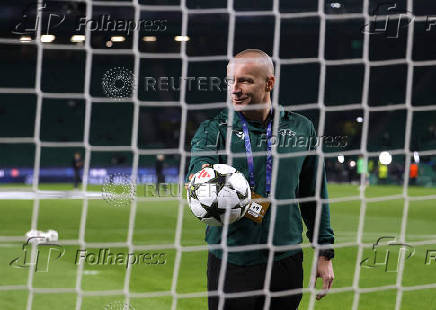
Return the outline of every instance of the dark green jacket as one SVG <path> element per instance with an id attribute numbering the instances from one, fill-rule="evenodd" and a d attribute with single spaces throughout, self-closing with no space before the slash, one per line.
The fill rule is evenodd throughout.
<path id="1" fill-rule="evenodd" d="M 275 199 L 291 199 L 315 196 L 316 186 L 317 156 L 313 155 L 303 155 L 294 157 L 280 158 L 279 164 L 276 182 Z M 202 164 L 227 163 L 227 156 L 223 154 L 201 155 L 201 152 L 224 151 L 227 137 L 227 109 L 222 111 L 213 119 L 202 122 L 191 142 L 191 152 L 200 154 L 192 156 L 187 177 L 192 173 L 200 172 Z M 307 236 L 312 242 L 316 210 L 316 201 L 310 202 L 300 203 L 300 207 L 294 203 L 277 205 L 275 229 L 273 239 L 273 245 L 290 245 L 302 243 L 302 218 L 307 226 Z M 316 133 L 312 122 L 305 117 L 297 113 L 280 111 L 280 121 L 278 137 L 271 142 L 278 144 L 277 152 L 284 153 L 304 152 L 314 148 L 316 141 Z M 232 246 L 267 243 L 271 217 L 270 207 L 260 225 L 246 218 L 240 220 L 228 226 L 228 236 L 227 245 Z M 238 114 L 234 112 L 231 148 L 233 154 L 244 154 L 240 157 L 233 157 L 232 166 L 244 174 L 249 180 L 242 126 Z M 228 262 L 239 265 L 249 265 L 268 262 L 268 250 L 251 250 L 242 252 L 228 252 Z M 262 151 L 266 153 L 266 128 L 259 122 L 247 120 L 253 153 Z M 332 244 L 334 240 L 333 231 L 330 226 L 330 213 L 328 204 L 323 204 L 322 208 L 318 244 Z M 255 171 L 255 192 L 265 196 L 266 156 L 253 154 Z M 205 239 L 208 244 L 220 244 L 222 227 L 207 226 Z M 275 253 L 275 260 L 279 260 L 296 253 L 302 249 L 296 249 Z M 322 198 L 328 198 L 324 166 L 323 169 L 321 193 Z M 222 258 L 222 250 L 211 250 L 217 257 Z"/>

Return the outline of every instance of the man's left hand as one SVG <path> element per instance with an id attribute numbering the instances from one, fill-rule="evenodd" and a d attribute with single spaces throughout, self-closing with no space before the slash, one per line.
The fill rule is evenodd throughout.
<path id="1" fill-rule="evenodd" d="M 317 273 L 316 277 L 318 278 L 318 277 L 322 278 L 323 284 L 323 291 L 321 291 L 318 295 L 317 293 L 316 299 L 319 300 L 325 296 L 330 288 L 332 287 L 332 285 L 334 278 L 334 274 L 332 262 L 331 260 L 327 260 L 324 256 L 319 256 L 317 266 Z"/>

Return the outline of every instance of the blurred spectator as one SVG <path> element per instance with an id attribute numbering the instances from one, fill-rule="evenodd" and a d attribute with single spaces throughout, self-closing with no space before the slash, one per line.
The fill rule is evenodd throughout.
<path id="1" fill-rule="evenodd" d="M 74 188 L 77 188 L 79 183 L 81 182 L 80 169 L 81 169 L 83 165 L 83 160 L 82 162 L 81 156 L 79 152 L 76 152 L 74 155 L 72 163 L 74 172 Z"/>
<path id="2" fill-rule="evenodd" d="M 364 174 L 364 184 L 368 184 L 368 166 L 366 160 L 361 156 L 360 155 L 357 161 L 357 173 L 360 175 Z"/>
<path id="3" fill-rule="evenodd" d="M 416 185 L 416 182 L 418 174 L 418 165 L 416 163 L 412 163 L 410 166 L 409 177 L 409 185 Z"/>
<path id="4" fill-rule="evenodd" d="M 384 164 L 381 164 L 380 160 L 378 163 L 378 176 L 379 184 L 385 184 L 387 183 L 388 173 L 388 166 Z"/>
<path id="5" fill-rule="evenodd" d="M 156 178 L 157 176 L 156 183 L 156 190 L 158 194 L 159 197 L 160 195 L 160 188 L 165 181 L 165 176 L 163 172 L 164 167 L 164 163 L 165 157 L 163 154 L 160 154 L 156 156 L 155 168 L 156 172 Z"/>

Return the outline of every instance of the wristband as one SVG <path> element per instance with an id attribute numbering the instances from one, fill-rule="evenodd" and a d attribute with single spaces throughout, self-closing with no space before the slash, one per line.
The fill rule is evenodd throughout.
<path id="1" fill-rule="evenodd" d="M 322 256 L 326 258 L 326 260 L 330 260 L 334 258 L 334 249 L 322 249 L 320 250 L 319 251 L 319 256 Z"/>

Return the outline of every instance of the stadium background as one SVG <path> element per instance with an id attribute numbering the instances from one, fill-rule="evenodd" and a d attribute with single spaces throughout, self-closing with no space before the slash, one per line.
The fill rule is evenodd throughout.
<path id="1" fill-rule="evenodd" d="M 217 113 L 216 103 L 226 103 L 226 91 L 201 91 L 187 88 L 183 99 L 180 90 L 146 91 L 144 77 L 182 76 L 182 62 L 186 60 L 187 76 L 224 78 L 229 46 L 233 47 L 232 55 L 246 48 L 259 48 L 273 56 L 276 24 L 280 20 L 279 55 L 281 59 L 278 104 L 311 118 L 317 130 L 321 114 L 325 116 L 324 135 L 348 137 L 346 148 L 323 148 L 324 153 L 336 152 L 345 153 L 343 164 L 336 156 L 325 158 L 330 197 L 340 199 L 332 204 L 332 220 L 338 242 L 357 242 L 360 215 L 360 176 L 357 171 L 365 121 L 368 125 L 364 149 L 369 153 L 369 186 L 363 195 L 368 198 L 381 198 L 367 203 L 362 240 L 367 245 L 384 235 L 400 236 L 406 194 L 417 197 L 434 197 L 408 203 L 406 241 L 435 240 L 436 232 L 430 222 L 436 213 L 434 196 L 436 192 L 436 118 L 434 81 L 436 77 L 436 29 L 428 32 L 426 16 L 436 15 L 436 5 L 422 1 L 322 1 L 278 1 L 278 10 L 274 11 L 273 1 L 234 1 L 232 14 L 227 13 L 227 1 L 187 1 L 183 12 L 178 1 L 140 1 L 140 18 L 147 20 L 166 20 L 166 29 L 160 32 L 138 31 L 136 43 L 134 32 L 91 31 L 90 84 L 85 86 L 87 54 L 83 42 L 71 42 L 72 35 L 85 35 L 84 29 L 76 31 L 77 19 L 86 15 L 86 8 L 91 2 L 49 1 L 43 12 L 41 34 L 46 33 L 47 12 L 65 13 L 65 22 L 49 32 L 56 37 L 50 42 L 35 44 L 37 32 L 15 35 L 10 31 L 23 20 L 23 10 L 27 9 L 25 23 L 34 24 L 36 10 L 31 1 L 2 1 L 0 14 L 0 180 L 2 192 L 32 190 L 36 147 L 34 136 L 41 141 L 39 189 L 72 191 L 73 173 L 71 163 L 74 152 L 80 152 L 85 157 L 84 138 L 91 146 L 87 190 L 98 192 L 106 176 L 119 172 L 130 174 L 135 156 L 131 148 L 135 106 L 132 100 L 111 100 L 105 96 L 102 84 L 104 73 L 115 67 L 123 67 L 135 72 L 135 57 L 140 57 L 136 80 L 139 101 L 137 147 L 143 151 L 138 158 L 139 183 L 156 183 L 155 163 L 157 154 L 146 151 L 159 149 L 165 154 L 164 171 L 166 183 L 176 183 L 181 172 L 179 144 L 189 153 L 191 139 L 200 123 Z M 3 216 L 0 227 L 2 239 L 0 304 L 1 309 L 24 309 L 29 302 L 27 271 L 16 271 L 7 264 L 20 250 L 20 240 L 31 227 L 34 200 L 0 199 Z M 194 219 L 185 205 L 181 231 L 177 233 L 178 201 L 144 201 L 137 202 L 132 243 L 141 245 L 172 244 L 179 237 L 182 245 L 203 245 L 203 226 Z M 352 289 L 330 295 L 315 307 L 322 309 L 350 309 L 356 302 L 360 309 L 374 309 L 372 302 L 382 309 L 394 309 L 398 299 L 405 309 L 419 308 L 434 295 L 434 287 L 405 293 L 400 299 L 394 286 L 378 291 L 377 287 L 398 284 L 397 275 L 361 269 L 359 286 L 373 288 L 357 300 Z M 173 280 L 175 249 L 169 249 L 170 262 L 164 269 L 134 270 L 129 288 L 137 293 L 175 290 L 179 293 L 204 292 L 205 252 L 184 252 L 176 286 Z M 96 267 L 97 274 L 84 274 L 79 287 L 85 291 L 115 290 L 119 297 L 82 297 L 72 291 L 47 293 L 35 290 L 32 309 L 44 309 L 47 303 L 61 309 L 75 309 L 79 297 L 83 309 L 101 309 L 113 300 L 123 300 L 124 274 L 123 269 Z M 85 242 L 127 242 L 130 208 L 109 208 L 103 201 L 89 200 L 85 228 Z M 61 240 L 79 240 L 83 200 L 58 200 L 40 199 L 37 228 L 59 230 Z M 368 15 L 388 14 L 387 7 L 392 3 L 420 17 L 411 23 L 402 19 L 398 38 L 389 38 L 397 30 L 394 17 L 385 32 L 366 35 L 361 31 L 367 21 L 362 8 L 366 5 Z M 77 287 L 76 266 L 64 264 L 51 274 L 35 276 L 31 285 L 36 288 L 73 288 Z M 350 288 L 354 280 L 357 246 L 337 249 L 335 287 Z M 425 245 L 416 246 L 416 262 L 407 265 L 400 283 L 407 286 L 434 284 L 424 266 Z M 135 6 L 129 1 L 100 1 L 91 5 L 93 19 L 106 14 L 118 19 L 135 20 Z M 139 295 L 130 301 L 138 309 L 169 309 L 175 303 L 171 295 L 162 297 L 146 298 Z M 416 184 L 403 190 L 407 162 L 404 148 L 419 168 Z M 205 297 L 177 298 L 177 307 L 205 308 Z M 385 178 L 380 178 L 378 156 L 383 150 L 393 153 Z M 320 25 L 325 22 L 325 43 L 323 55 L 319 55 Z M 182 33 L 183 15 L 187 18 L 187 41 L 176 40 Z M 86 131 L 86 104 L 92 103 L 88 135 Z M 409 150 L 405 140 L 408 115 L 411 119 Z M 306 249 L 305 269 L 310 271 L 311 251 Z M 186 127 L 182 127 L 183 101 L 187 104 Z M 180 56 L 181 44 L 186 44 L 186 59 Z M 229 36 L 229 27 L 234 16 L 234 36 Z M 301 308 L 308 307 L 310 294 L 306 294 Z M 370 27 L 380 28 L 385 19 L 381 19 Z M 109 151 L 98 150 L 98 146 L 115 147 Z M 38 96 L 42 96 L 41 111 L 38 115 Z M 115 36 L 125 37 L 121 43 L 111 39 Z M 343 14 L 352 14 L 341 19 L 329 18 Z M 38 62 L 38 51 L 43 45 L 42 58 Z M 369 41 L 367 56 L 365 52 L 365 36 Z M 412 74 L 411 86 L 408 94 L 408 77 Z M 366 119 L 364 107 L 372 107 Z M 88 88 L 91 101 L 83 95 Z M 138 197 L 146 194 L 138 187 Z M 348 197 L 358 197 L 347 201 L 339 200 Z M 140 54 L 133 53 L 136 44 Z"/>

